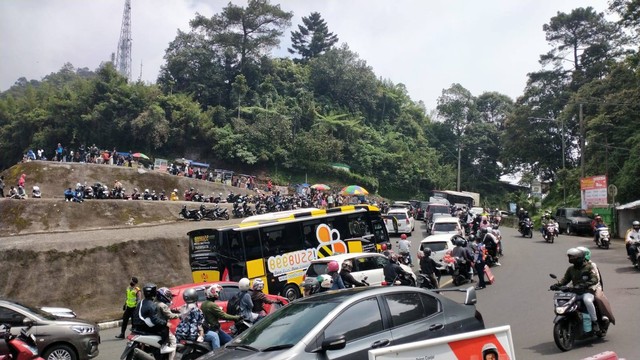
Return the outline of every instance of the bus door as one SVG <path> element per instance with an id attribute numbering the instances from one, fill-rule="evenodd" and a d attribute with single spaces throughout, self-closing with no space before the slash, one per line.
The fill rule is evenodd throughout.
<path id="1" fill-rule="evenodd" d="M 302 226 L 300 222 L 292 222 L 284 224 L 267 226 L 260 229 L 260 237 L 264 261 L 262 263 L 262 267 L 258 269 L 258 262 L 253 266 L 252 277 L 263 277 L 265 284 L 269 286 L 268 292 L 272 294 L 283 294 L 285 286 L 289 283 L 300 284 L 305 271 L 313 257 L 313 251 L 308 251 L 303 247 L 304 243 L 302 233 Z"/>

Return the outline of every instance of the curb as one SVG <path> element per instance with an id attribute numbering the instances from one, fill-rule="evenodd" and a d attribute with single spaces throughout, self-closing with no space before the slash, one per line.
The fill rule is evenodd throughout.
<path id="1" fill-rule="evenodd" d="M 98 326 L 100 330 L 109 329 L 119 327 L 122 325 L 122 320 L 117 320 L 113 321 L 110 321 L 106 322 L 98 323 Z"/>

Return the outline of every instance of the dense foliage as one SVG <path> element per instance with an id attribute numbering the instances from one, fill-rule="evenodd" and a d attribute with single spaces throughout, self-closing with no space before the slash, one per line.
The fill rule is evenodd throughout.
<path id="1" fill-rule="evenodd" d="M 457 83 L 442 91 L 436 113 L 429 117 L 422 103 L 411 100 L 404 85 L 380 78 L 346 43 L 336 47 L 338 36 L 332 33 L 320 14 L 313 11 L 291 34 L 293 59 L 272 57 L 270 53 L 290 27 L 293 14 L 266 0 L 250 0 L 245 7 L 230 4 L 211 18 L 197 13 L 188 31 L 180 31 L 167 48 L 163 66 L 156 84 L 133 83 L 120 76 L 109 62 L 102 65 L 94 72 L 65 64 L 61 70 L 35 82 L 20 78 L 13 87 L 0 95 L 0 169 L 13 165 L 30 147 L 52 150 L 59 141 L 73 149 L 81 144 L 138 151 L 166 158 L 189 157 L 218 164 L 234 164 L 248 171 L 256 167 L 285 170 L 291 173 L 330 174 L 332 162 L 349 164 L 359 184 L 395 198 L 425 195 L 432 189 L 456 189 L 458 160 L 460 164 L 460 189 L 499 196 L 499 175 L 520 170 L 526 182 L 537 177 L 576 194 L 581 173 L 580 155 L 584 153 L 584 175 L 607 174 L 620 190 L 618 200 L 633 200 L 640 186 L 635 179 L 640 173 L 640 134 L 635 128 L 640 112 L 640 61 L 636 42 L 640 22 L 637 0 L 613 0 L 609 10 L 618 14 L 621 22 L 613 23 L 590 7 L 557 14 L 543 28 L 551 51 L 540 56 L 541 69 L 532 73 L 522 95 L 514 101 L 501 93 L 491 92 L 475 95 Z M 581 133 L 578 109 L 582 108 L 584 122 Z"/>

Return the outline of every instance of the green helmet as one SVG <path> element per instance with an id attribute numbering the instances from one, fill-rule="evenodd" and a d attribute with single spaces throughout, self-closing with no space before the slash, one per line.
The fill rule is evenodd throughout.
<path id="1" fill-rule="evenodd" d="M 584 253 L 584 257 L 586 261 L 590 261 L 591 255 L 591 253 L 589 249 L 585 247 L 581 246 L 576 248 Z"/>

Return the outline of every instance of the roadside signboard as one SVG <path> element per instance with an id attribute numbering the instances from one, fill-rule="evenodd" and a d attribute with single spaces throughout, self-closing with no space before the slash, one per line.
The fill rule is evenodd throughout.
<path id="1" fill-rule="evenodd" d="M 586 210 L 598 206 L 605 206 L 608 204 L 607 191 L 607 178 L 604 174 L 603 175 L 595 176 L 583 178 L 580 180 L 582 208 Z"/>

